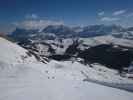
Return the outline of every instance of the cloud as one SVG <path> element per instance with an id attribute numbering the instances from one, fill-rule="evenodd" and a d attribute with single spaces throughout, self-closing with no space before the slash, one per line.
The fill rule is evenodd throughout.
<path id="1" fill-rule="evenodd" d="M 112 22 L 112 21 L 116 21 L 120 20 L 120 18 L 112 17 L 104 17 L 100 19 L 102 20 L 100 21 Z"/>
<path id="2" fill-rule="evenodd" d="M 38 15 L 34 14 L 28 14 L 24 17 L 27 19 L 38 19 L 40 17 Z"/>
<path id="3" fill-rule="evenodd" d="M 102 16 L 106 13 L 103 11 L 98 13 L 99 16 Z"/>
<path id="4" fill-rule="evenodd" d="M 130 14 L 124 15 L 127 17 L 133 17 L 133 13 L 128 13 Z"/>
<path id="5" fill-rule="evenodd" d="M 125 11 L 127 10 L 120 10 L 116 11 L 112 14 L 115 16 L 121 15 L 127 12 Z"/>
<path id="6" fill-rule="evenodd" d="M 28 29 L 40 29 L 40 30 L 48 26 L 49 25 L 61 25 L 65 24 L 61 21 L 57 21 L 47 20 L 40 19 L 42 20 L 25 20 L 21 22 L 16 22 L 12 24 L 16 26 L 16 27 Z"/>

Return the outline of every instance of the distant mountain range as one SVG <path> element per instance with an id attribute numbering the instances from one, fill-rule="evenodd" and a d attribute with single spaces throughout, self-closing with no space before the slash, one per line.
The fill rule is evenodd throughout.
<path id="1" fill-rule="evenodd" d="M 133 39 L 133 27 L 125 28 L 121 27 L 123 26 L 113 25 L 93 25 L 82 27 L 71 27 L 63 25 L 50 25 L 44 28 L 44 29 L 40 31 L 39 29 L 28 29 L 30 30 L 26 29 L 16 28 L 16 30 L 15 30 L 9 35 L 15 39 L 20 41 L 20 39 L 47 39 L 64 38 L 81 37 L 84 37 L 85 38 L 98 36 L 111 35 L 114 37 L 119 38 L 129 39 Z"/>

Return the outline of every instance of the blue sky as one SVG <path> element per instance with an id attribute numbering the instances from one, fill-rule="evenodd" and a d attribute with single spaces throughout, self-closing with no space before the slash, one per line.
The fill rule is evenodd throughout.
<path id="1" fill-rule="evenodd" d="M 51 23 L 56 21 L 60 23 L 61 22 L 68 25 L 81 25 L 100 24 L 120 24 L 124 26 L 133 26 L 133 8 L 132 3 L 133 5 L 133 0 L 0 0 L 0 31 L 6 32 L 7 31 L 8 31 L 14 27 L 14 23 L 18 25 L 19 24 L 26 20 L 40 20 L 42 21 L 41 24 L 47 20 L 51 21 Z"/>

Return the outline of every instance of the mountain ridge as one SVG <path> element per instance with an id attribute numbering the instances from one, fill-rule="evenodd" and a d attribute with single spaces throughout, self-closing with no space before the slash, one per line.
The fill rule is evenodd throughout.
<path id="1" fill-rule="evenodd" d="M 83 37 L 85 38 L 98 36 L 111 35 L 117 38 L 132 39 L 133 39 L 133 29 L 132 27 L 124 28 L 122 26 L 118 25 L 106 25 L 100 24 L 102 25 L 93 25 L 81 27 L 71 27 L 64 25 L 49 25 L 42 30 L 42 31 L 35 29 L 27 29 L 15 28 L 17 29 L 13 31 L 9 36 L 10 36 L 17 39 L 18 38 L 38 38 L 38 37 L 46 39 L 48 38 L 49 39 L 54 39 L 59 37 L 60 38 L 66 38 L 79 37 Z"/>

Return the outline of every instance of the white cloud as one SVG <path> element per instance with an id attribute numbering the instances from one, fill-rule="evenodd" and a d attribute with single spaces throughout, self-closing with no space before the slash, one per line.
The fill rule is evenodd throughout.
<path id="1" fill-rule="evenodd" d="M 39 16 L 35 14 L 28 14 L 24 17 L 27 19 L 35 19 L 39 18 Z"/>
<path id="2" fill-rule="evenodd" d="M 45 20 L 25 20 L 21 22 L 17 22 L 13 23 L 16 27 L 28 29 L 40 29 L 40 30 L 48 26 L 49 25 L 60 25 L 65 24 L 61 21 L 57 21 Z"/>
<path id="3" fill-rule="evenodd" d="M 125 11 L 127 10 L 120 10 L 116 11 L 112 14 L 115 16 L 121 15 L 127 12 Z"/>
<path id="4" fill-rule="evenodd" d="M 98 13 L 99 16 L 102 16 L 106 13 L 103 11 Z"/>
<path id="5" fill-rule="evenodd" d="M 100 21 L 112 22 L 112 21 L 116 21 L 120 20 L 120 18 L 112 17 L 104 17 L 100 19 L 102 20 Z"/>

